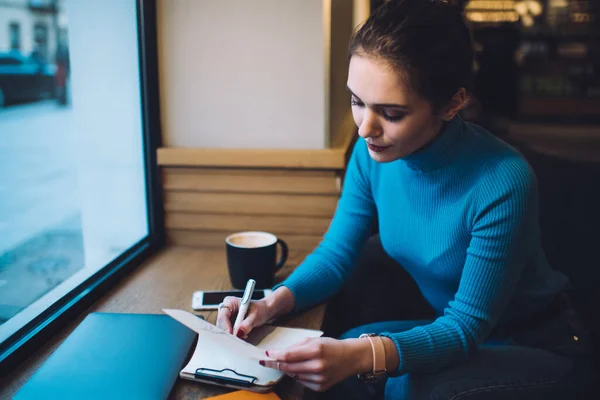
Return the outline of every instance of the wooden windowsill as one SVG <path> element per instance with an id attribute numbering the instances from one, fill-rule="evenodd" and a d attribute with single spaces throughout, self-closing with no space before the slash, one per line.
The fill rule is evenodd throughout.
<path id="1" fill-rule="evenodd" d="M 216 249 L 196 249 L 177 247 L 170 247 L 160 252 L 121 281 L 104 296 L 40 348 L 37 353 L 27 359 L 10 375 L 1 381 L 0 398 L 12 398 L 21 387 L 79 324 L 91 312 L 136 313 L 147 313 L 160 314 L 162 308 L 175 308 L 191 311 L 191 300 L 193 292 L 197 290 L 220 290 L 231 289 L 226 266 L 225 251 Z M 186 398 L 205 398 L 230 391 L 229 389 L 182 380 L 178 378 L 169 398 L 175 399 Z M 322 305 L 301 314 L 283 319 L 277 323 L 287 326 L 320 329 L 326 307 Z M 277 392 L 284 398 L 301 398 L 303 392 L 297 383 L 287 377 L 278 385 Z M 286 267 L 276 277 L 279 282 L 303 259 L 306 253 L 291 251 Z M 215 322 L 216 312 L 199 312 L 211 322 Z"/>
<path id="2" fill-rule="evenodd" d="M 347 157 L 351 149 L 356 135 L 347 135 L 337 147 L 311 150 L 291 149 L 222 149 L 200 148 L 164 147 L 157 149 L 158 165 L 164 167 L 234 167 L 308 169 L 331 170 L 345 170 Z"/>
<path id="3" fill-rule="evenodd" d="M 318 169 L 345 169 L 345 152 L 335 149 L 313 150 L 239 149 L 180 148 L 165 147 L 157 150 L 157 157 L 159 166 L 210 167 L 242 167 L 265 168 L 295 168 Z"/>

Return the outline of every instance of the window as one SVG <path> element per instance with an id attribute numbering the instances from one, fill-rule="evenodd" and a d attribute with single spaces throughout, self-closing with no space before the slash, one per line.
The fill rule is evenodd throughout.
<path id="1" fill-rule="evenodd" d="M 47 24 L 44 22 L 39 21 L 34 24 L 33 31 L 33 50 L 31 54 L 31 57 L 39 62 L 47 62 L 49 59 L 49 32 Z"/>
<path id="2" fill-rule="evenodd" d="M 17 51 L 21 49 L 21 39 L 20 24 L 16 22 L 13 22 L 9 24 L 9 33 L 10 49 L 13 50 L 17 50 Z"/>
<path id="3" fill-rule="evenodd" d="M 162 230 L 155 165 L 155 151 L 158 141 L 156 62 L 156 48 L 145 46 L 145 40 L 155 34 L 154 3 L 146 0 L 125 0 L 117 2 L 91 0 L 58 2 L 50 17 L 63 25 L 46 29 L 32 21 L 35 35 L 20 45 L 34 50 L 43 43 L 50 56 L 32 64 L 33 55 L 12 55 L 13 48 L 0 48 L 0 60 L 26 60 L 8 68 L 0 67 L 0 170 L 0 335 L 0 361 L 3 367 L 24 357 L 27 346 L 58 327 L 58 322 L 65 313 L 82 307 L 96 297 L 112 278 L 155 250 L 161 242 Z M 36 13 L 25 6 L 21 13 L 25 20 L 33 20 Z M 0 37 L 0 45 L 10 42 Z"/>

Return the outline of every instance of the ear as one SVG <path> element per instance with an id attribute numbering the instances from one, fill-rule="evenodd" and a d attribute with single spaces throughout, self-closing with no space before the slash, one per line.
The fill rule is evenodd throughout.
<path id="1" fill-rule="evenodd" d="M 448 121 L 455 117 L 458 112 L 464 107 L 468 100 L 468 96 L 467 92 L 465 88 L 460 88 L 454 95 L 448 105 L 442 110 L 441 115 L 443 120 Z"/>

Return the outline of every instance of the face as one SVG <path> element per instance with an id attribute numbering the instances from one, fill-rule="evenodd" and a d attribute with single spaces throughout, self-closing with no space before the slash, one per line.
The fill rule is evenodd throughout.
<path id="1" fill-rule="evenodd" d="M 430 104 L 418 94 L 411 90 L 405 77 L 392 69 L 386 63 L 366 55 L 353 55 L 350 60 L 349 73 L 347 84 L 351 94 L 352 111 L 354 120 L 358 128 L 358 133 L 368 144 L 370 156 L 377 162 L 390 162 L 407 156 L 433 141 L 441 129 L 442 123 L 442 118 L 435 114 Z"/>

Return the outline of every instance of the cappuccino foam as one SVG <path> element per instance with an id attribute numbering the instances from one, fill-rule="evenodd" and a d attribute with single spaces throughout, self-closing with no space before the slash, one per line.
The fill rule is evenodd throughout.
<path id="1" fill-rule="evenodd" d="M 231 236 L 227 239 L 227 242 L 232 245 L 237 247 L 250 248 L 254 248 L 265 247 L 273 244 L 277 241 L 273 236 L 264 234 L 246 233 L 248 234 L 239 234 Z"/>

